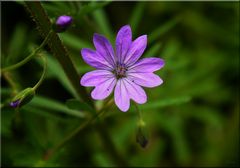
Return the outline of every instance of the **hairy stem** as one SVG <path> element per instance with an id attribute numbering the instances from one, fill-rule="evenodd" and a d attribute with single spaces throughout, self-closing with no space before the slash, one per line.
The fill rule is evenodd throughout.
<path id="1" fill-rule="evenodd" d="M 79 84 L 79 81 L 80 77 L 77 72 L 71 60 L 66 48 L 65 48 L 60 39 L 58 35 L 54 32 L 53 33 L 51 37 L 48 42 L 48 44 L 53 54 L 57 59 L 62 67 L 67 76 L 75 90 L 79 98 L 83 98 L 81 99 L 90 105 L 93 106 L 93 103 L 86 91 L 86 89 Z M 36 23 L 42 36 L 42 37 L 46 37 L 48 32 L 52 29 L 52 25 L 49 18 L 48 17 L 40 2 L 39 1 L 31 2 L 30 1 L 26 1 L 25 3 L 27 8 L 29 11 L 32 17 Z"/>

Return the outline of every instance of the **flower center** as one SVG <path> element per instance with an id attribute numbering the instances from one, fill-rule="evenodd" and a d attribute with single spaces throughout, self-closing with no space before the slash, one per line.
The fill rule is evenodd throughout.
<path id="1" fill-rule="evenodd" d="M 126 77 L 126 71 L 128 70 L 125 64 L 117 63 L 116 67 L 114 71 L 115 75 L 116 75 L 117 79 L 124 77 Z"/>

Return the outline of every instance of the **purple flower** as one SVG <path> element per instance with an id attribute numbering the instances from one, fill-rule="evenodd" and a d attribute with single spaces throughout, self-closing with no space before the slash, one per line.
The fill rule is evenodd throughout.
<path id="1" fill-rule="evenodd" d="M 14 108 L 18 107 L 20 103 L 20 100 L 16 100 L 18 101 L 10 102 L 10 106 Z"/>
<path id="2" fill-rule="evenodd" d="M 71 16 L 63 15 L 61 16 L 59 16 L 56 21 L 56 28 L 57 32 L 62 32 L 66 30 L 71 24 L 73 20 Z"/>
<path id="3" fill-rule="evenodd" d="M 162 79 L 152 72 L 161 69 L 164 65 L 164 61 L 159 58 L 144 58 L 139 60 L 145 49 L 147 44 L 147 35 L 143 35 L 132 41 L 132 34 L 130 26 L 126 25 L 121 28 L 118 33 L 116 39 L 116 48 L 115 52 L 109 41 L 103 36 L 98 34 L 94 34 L 93 41 L 96 51 L 89 49 L 85 48 L 81 50 L 82 57 L 86 63 L 97 69 L 93 71 L 86 73 L 81 79 L 80 83 L 84 86 L 91 87 L 96 87 L 91 93 L 92 98 L 96 100 L 102 100 L 106 98 L 114 91 L 114 96 L 115 102 L 118 107 L 121 111 L 125 112 L 129 109 L 130 105 L 130 98 L 134 101 L 139 104 L 143 104 L 147 101 L 147 97 L 145 92 L 142 87 L 155 87 L 162 84 Z"/>

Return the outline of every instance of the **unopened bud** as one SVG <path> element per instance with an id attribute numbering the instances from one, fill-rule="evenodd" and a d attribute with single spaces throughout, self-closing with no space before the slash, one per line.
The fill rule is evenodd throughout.
<path id="1" fill-rule="evenodd" d="M 69 26 L 71 25 L 73 20 L 71 16 L 63 15 L 61 16 L 59 16 L 56 21 L 54 27 L 55 31 L 59 33 L 66 31 Z"/>
<path id="2" fill-rule="evenodd" d="M 25 89 L 16 95 L 13 99 L 10 104 L 10 106 L 14 108 L 23 106 L 24 105 L 31 101 L 35 94 L 35 90 L 32 88 L 27 88 Z"/>
<path id="3" fill-rule="evenodd" d="M 138 127 L 138 129 L 136 137 L 136 142 L 139 143 L 142 148 L 145 148 L 147 146 L 148 142 L 148 140 L 146 134 L 144 130 L 144 127 Z"/>

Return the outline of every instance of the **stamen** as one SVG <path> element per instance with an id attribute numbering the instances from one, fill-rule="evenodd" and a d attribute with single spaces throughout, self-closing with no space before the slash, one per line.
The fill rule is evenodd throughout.
<path id="1" fill-rule="evenodd" d="M 118 62 L 114 71 L 115 74 L 117 79 L 124 77 L 126 77 L 126 71 L 128 70 L 125 64 L 119 63 Z"/>

